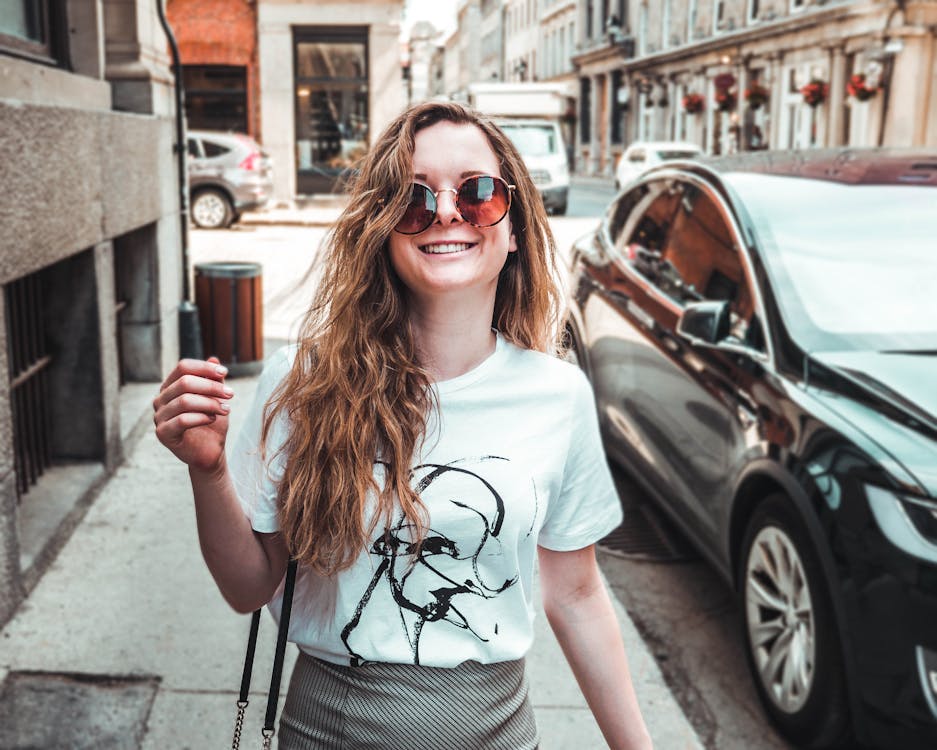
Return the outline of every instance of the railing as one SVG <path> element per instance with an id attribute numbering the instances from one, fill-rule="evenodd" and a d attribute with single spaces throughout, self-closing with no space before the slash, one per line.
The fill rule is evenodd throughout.
<path id="1" fill-rule="evenodd" d="M 6 284 L 5 291 L 10 387 L 10 397 L 13 425 L 14 457 L 18 496 L 22 498 L 50 464 L 50 416 L 48 408 L 48 394 L 47 371 L 51 358 L 47 350 L 43 318 L 43 303 L 42 284 L 38 274 L 33 274 Z"/>

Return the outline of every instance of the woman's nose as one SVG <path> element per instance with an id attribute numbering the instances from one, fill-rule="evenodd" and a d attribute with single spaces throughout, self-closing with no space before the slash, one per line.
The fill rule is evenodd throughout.
<path id="1" fill-rule="evenodd" d="M 444 189 L 439 191 L 436 197 L 437 206 L 436 219 L 440 224 L 448 224 L 457 221 L 462 221 L 463 219 L 456 205 L 457 193 L 454 189 Z"/>

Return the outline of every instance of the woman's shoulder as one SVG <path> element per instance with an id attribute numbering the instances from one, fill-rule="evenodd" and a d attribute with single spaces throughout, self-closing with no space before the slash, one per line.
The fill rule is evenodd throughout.
<path id="1" fill-rule="evenodd" d="M 567 361 L 556 354 L 523 348 L 510 342 L 505 342 L 510 355 L 507 360 L 510 366 L 524 374 L 528 374 L 537 378 L 537 382 L 548 383 L 553 387 L 564 391 L 575 392 L 583 390 L 591 390 L 588 379 L 583 371 L 577 366 Z"/>
<path id="2" fill-rule="evenodd" d="M 290 371 L 295 361 L 298 350 L 298 344 L 294 343 L 279 347 L 265 359 L 263 368 L 258 386 L 260 390 L 270 393 L 280 384 Z"/>

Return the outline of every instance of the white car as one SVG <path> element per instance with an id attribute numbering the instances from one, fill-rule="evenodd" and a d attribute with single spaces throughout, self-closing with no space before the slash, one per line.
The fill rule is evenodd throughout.
<path id="1" fill-rule="evenodd" d="M 702 155 L 702 149 L 697 145 L 689 142 L 667 141 L 636 141 L 629 146 L 621 156 L 616 169 L 615 186 L 619 189 L 647 169 L 668 160 L 691 159 L 696 158 Z"/>

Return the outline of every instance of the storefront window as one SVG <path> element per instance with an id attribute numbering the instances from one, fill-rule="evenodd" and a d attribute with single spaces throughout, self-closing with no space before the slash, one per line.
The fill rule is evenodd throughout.
<path id="1" fill-rule="evenodd" d="M 186 118 L 189 127 L 193 129 L 231 131 L 248 133 L 247 110 L 246 68 L 242 66 L 225 66 L 221 65 L 201 66 L 183 66 Z"/>
<path id="2" fill-rule="evenodd" d="M 344 30 L 297 30 L 295 38 L 296 70 L 296 87 L 295 91 L 297 188 L 300 195 L 341 190 L 341 182 L 353 174 L 357 163 L 367 150 L 369 121 L 368 106 L 367 29 L 348 32 Z"/>

